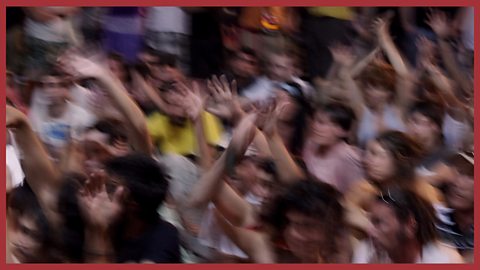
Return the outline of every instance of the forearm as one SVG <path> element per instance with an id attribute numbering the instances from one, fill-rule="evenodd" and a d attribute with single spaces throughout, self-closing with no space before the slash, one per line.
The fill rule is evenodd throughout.
<path id="1" fill-rule="evenodd" d="M 235 226 L 246 228 L 257 225 L 257 214 L 255 208 L 249 203 L 227 183 L 223 182 L 219 190 L 214 197 L 213 202 L 218 210 L 229 222 Z"/>
<path id="2" fill-rule="evenodd" d="M 148 155 L 151 155 L 151 145 L 144 114 L 132 99 L 128 96 L 127 91 L 119 80 L 115 78 L 107 71 L 105 71 L 97 76 L 97 78 L 104 87 L 113 103 L 119 110 L 125 119 L 126 123 L 129 127 L 128 131 L 130 134 L 130 140 L 132 145 L 136 151 L 140 151 Z"/>
<path id="3" fill-rule="evenodd" d="M 199 207 L 206 204 L 211 201 L 221 186 L 226 169 L 227 152 L 224 152 L 221 156 L 208 171 L 204 174 L 202 176 L 195 186 L 187 203 L 188 206 L 193 207 Z"/>
<path id="4" fill-rule="evenodd" d="M 409 72 L 408 71 L 407 65 L 401 56 L 392 39 L 389 33 L 381 33 L 380 36 L 380 45 L 382 49 L 386 54 L 389 61 L 398 75 L 403 78 L 406 78 Z"/>
<path id="5" fill-rule="evenodd" d="M 12 130 L 15 137 L 15 140 L 23 156 L 22 163 L 22 167 L 25 173 L 26 179 L 29 184 L 36 193 L 47 190 L 51 190 L 52 193 L 59 185 L 60 176 L 50 159 L 48 154 L 42 143 L 25 118 L 18 127 Z"/>
<path id="6" fill-rule="evenodd" d="M 132 75 L 132 76 L 136 84 L 140 91 L 144 91 L 143 92 L 146 96 L 156 107 L 160 112 L 164 113 L 167 109 L 166 110 L 167 105 L 164 100 L 160 97 L 158 93 L 156 93 L 152 86 L 148 84 L 145 80 L 138 72 L 134 71 L 133 70 Z"/>
<path id="7" fill-rule="evenodd" d="M 203 123 L 202 118 L 202 112 L 201 114 L 194 122 L 195 132 L 197 143 L 198 151 L 200 158 L 200 165 L 205 171 L 209 169 L 212 165 L 213 161 L 212 157 L 210 153 L 210 149 L 206 140 L 205 136 Z"/>
<path id="8" fill-rule="evenodd" d="M 464 94 L 472 95 L 473 88 L 468 79 L 461 71 L 456 61 L 452 50 L 448 42 L 445 38 L 439 38 L 439 43 L 440 51 L 442 58 L 447 70 L 453 78 L 460 86 Z"/>
<path id="9" fill-rule="evenodd" d="M 269 138 L 268 142 L 278 173 L 281 182 L 286 183 L 293 183 L 298 181 L 304 178 L 304 174 L 303 172 L 293 159 L 277 133 L 275 133 Z"/>
<path id="10" fill-rule="evenodd" d="M 268 235 L 261 233 L 238 227 L 234 226 L 226 221 L 221 215 L 217 214 L 216 213 L 216 217 L 220 226 L 227 236 L 241 249 L 245 252 L 254 263 L 276 263 L 274 252 L 269 240 Z"/>

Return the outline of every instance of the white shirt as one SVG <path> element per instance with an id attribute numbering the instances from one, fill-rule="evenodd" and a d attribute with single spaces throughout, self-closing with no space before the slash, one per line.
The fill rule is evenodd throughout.
<path id="1" fill-rule="evenodd" d="M 9 171 L 10 175 L 11 182 L 12 188 L 16 187 L 22 184 L 25 176 L 20 163 L 19 154 L 13 145 L 7 143 L 6 148 L 6 162 L 7 170 Z"/>
<path id="2" fill-rule="evenodd" d="M 94 115 L 88 112 L 82 108 L 68 101 L 66 110 L 62 116 L 58 118 L 52 118 L 48 115 L 47 108 L 40 108 L 33 113 L 30 112 L 29 117 L 34 131 L 36 131 L 42 141 L 46 144 L 55 148 L 60 148 L 66 145 L 70 137 L 74 138 L 80 135 L 84 130 L 86 128 L 94 124 L 95 119 Z"/>
<path id="3" fill-rule="evenodd" d="M 255 80 L 251 85 L 244 89 L 241 93 L 242 96 L 253 102 L 262 102 L 275 97 L 274 84 L 271 80 L 266 77 L 263 76 L 256 79 Z"/>
<path id="4" fill-rule="evenodd" d="M 149 7 L 147 15 L 145 25 L 147 29 L 158 32 L 170 32 L 184 34 L 189 35 L 191 31 L 190 22 L 190 17 L 182 8 L 178 7 Z"/>
<path id="5" fill-rule="evenodd" d="M 39 22 L 27 17 L 25 21 L 24 28 L 26 35 L 32 37 L 46 41 L 51 42 L 68 42 L 71 37 L 72 26 L 71 17 L 62 18 L 58 17 L 56 19 L 45 22 Z M 64 7 L 43 7 L 46 9 L 53 11 L 60 10 Z"/>
<path id="6" fill-rule="evenodd" d="M 466 48 L 472 51 L 474 50 L 474 8 L 472 7 L 467 7 L 466 16 L 465 14 L 464 21 L 462 30 L 462 40 L 464 44 L 465 48 Z"/>
<path id="7" fill-rule="evenodd" d="M 460 255 L 456 250 L 452 248 L 447 246 L 440 242 L 436 241 L 431 243 L 427 244 L 422 247 L 421 257 L 418 258 L 415 263 L 420 264 L 441 264 L 464 263 L 464 261 Z M 362 241 L 355 247 L 353 256 L 352 263 L 364 264 L 369 263 L 392 263 L 390 259 L 386 254 L 381 254 L 381 252 L 377 252 L 371 241 Z"/>

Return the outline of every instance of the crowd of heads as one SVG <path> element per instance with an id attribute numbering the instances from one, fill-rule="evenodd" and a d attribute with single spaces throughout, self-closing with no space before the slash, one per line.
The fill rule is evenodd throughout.
<path id="1" fill-rule="evenodd" d="M 473 8 L 416 8 L 288 7 L 228 8 L 120 7 L 103 8 L 41 7 L 33 8 L 8 8 L 7 21 L 7 261 L 23 263 L 215 263 L 226 262 L 285 263 L 457 263 L 473 261 L 474 150 L 473 144 Z"/>

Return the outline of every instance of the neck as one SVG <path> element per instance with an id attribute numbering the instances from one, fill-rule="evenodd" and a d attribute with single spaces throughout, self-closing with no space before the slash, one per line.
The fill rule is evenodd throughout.
<path id="1" fill-rule="evenodd" d="M 453 215 L 454 219 L 458 226 L 461 231 L 464 232 L 468 231 L 473 224 L 474 220 L 474 214 L 473 209 L 468 209 L 470 210 L 454 210 Z"/>
<path id="2" fill-rule="evenodd" d="M 392 251 L 388 252 L 390 259 L 395 263 L 415 263 L 417 259 L 421 256 L 421 250 L 422 246 L 421 245 L 417 240 L 413 239 L 412 239 L 408 241 L 407 241 L 399 248 Z"/>
<path id="3" fill-rule="evenodd" d="M 66 101 L 64 102 L 52 104 L 49 106 L 48 107 L 48 113 L 50 117 L 57 118 L 63 115 L 64 112 L 66 111 L 67 105 Z"/>

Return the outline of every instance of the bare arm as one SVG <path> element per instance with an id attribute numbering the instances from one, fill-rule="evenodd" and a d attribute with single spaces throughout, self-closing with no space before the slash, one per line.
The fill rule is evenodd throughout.
<path id="1" fill-rule="evenodd" d="M 225 152 L 221 156 L 214 164 L 201 178 L 194 188 L 191 196 L 187 205 L 194 207 L 198 207 L 206 204 L 212 200 L 220 190 L 222 182 L 228 165 L 234 165 L 226 162 L 230 162 L 243 155 L 253 138 L 255 130 L 254 123 L 255 115 L 250 115 L 244 118 L 239 124 L 235 131 L 229 146 Z"/>
<path id="2" fill-rule="evenodd" d="M 453 52 L 451 47 L 447 40 L 450 35 L 452 31 L 449 26 L 447 18 L 445 14 L 441 12 L 437 12 L 430 14 L 427 22 L 435 32 L 438 38 L 441 56 L 447 70 L 455 81 L 459 84 L 464 94 L 468 96 L 473 96 L 473 86 L 470 82 L 469 78 L 462 72 L 457 63 Z"/>
<path id="3" fill-rule="evenodd" d="M 248 255 L 251 260 L 255 263 L 275 263 L 275 255 L 269 239 L 267 235 L 261 233 L 246 229 L 237 227 L 232 225 L 225 220 L 224 217 L 217 213 L 215 216 L 220 226 L 229 238 Z"/>
<path id="4" fill-rule="evenodd" d="M 109 70 L 85 58 L 74 55 L 61 60 L 61 63 L 65 70 L 76 77 L 91 77 L 97 79 L 101 84 L 114 104 L 119 110 L 124 118 L 127 129 L 129 141 L 135 151 L 138 151 L 150 155 L 152 150 L 151 147 L 150 137 L 148 133 L 145 117 L 142 111 L 128 95 L 126 90 L 120 80 L 113 76 Z"/>
<path id="5" fill-rule="evenodd" d="M 22 167 L 25 173 L 26 180 L 32 189 L 38 199 L 50 222 L 57 225 L 58 218 L 56 215 L 58 193 L 61 187 L 61 178 L 59 173 L 51 161 L 43 145 L 31 127 L 26 116 L 15 108 L 8 106 L 6 108 L 6 127 L 13 132 L 17 144 L 22 153 L 23 158 L 22 163 Z"/>
<path id="6" fill-rule="evenodd" d="M 304 178 L 305 176 L 301 168 L 297 165 L 295 161 L 290 154 L 288 150 L 284 144 L 282 138 L 279 136 L 277 128 L 278 117 L 282 112 L 286 104 L 276 104 L 276 106 L 267 114 L 265 123 L 263 123 L 262 130 L 264 135 L 267 140 L 269 149 L 274 162 L 278 171 L 279 180 L 284 183 L 292 183 L 300 180 Z"/>
<path id="7" fill-rule="evenodd" d="M 335 62 L 340 66 L 340 69 L 338 75 L 341 85 L 343 89 L 345 98 L 348 100 L 358 119 L 362 117 L 366 105 L 362 94 L 357 84 L 354 80 L 352 76 L 352 72 L 349 67 L 354 63 L 354 58 L 350 49 L 350 48 L 343 46 L 336 46 L 330 48 Z"/>
<path id="8" fill-rule="evenodd" d="M 375 24 L 378 40 L 380 46 L 387 56 L 388 59 L 398 76 L 396 85 L 397 101 L 396 99 L 397 106 L 401 109 L 408 108 L 412 100 L 412 95 L 414 84 L 412 75 L 409 71 L 406 63 L 400 54 L 393 41 L 389 33 L 389 23 L 381 19 L 377 19 Z"/>
<path id="9" fill-rule="evenodd" d="M 160 112 L 166 112 L 167 110 L 167 106 L 168 106 L 165 102 L 150 84 L 148 84 L 142 76 L 136 71 L 132 71 L 132 76 L 134 80 L 138 86 L 140 91 L 143 91 L 144 93 L 156 107 Z"/>

